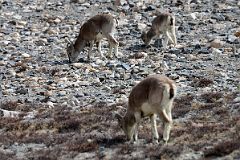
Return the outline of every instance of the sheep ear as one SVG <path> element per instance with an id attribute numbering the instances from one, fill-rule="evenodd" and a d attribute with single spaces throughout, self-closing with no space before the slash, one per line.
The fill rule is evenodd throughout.
<path id="1" fill-rule="evenodd" d="M 70 48 L 70 45 L 72 44 L 68 43 L 67 46 L 67 48 Z"/>
<path id="2" fill-rule="evenodd" d="M 71 49 L 74 49 L 73 43 L 71 41 L 70 45 Z"/>
<path id="3" fill-rule="evenodd" d="M 66 40 L 67 44 L 67 48 L 69 48 L 73 49 L 73 42 L 72 42 L 67 38 Z"/>
<path id="4" fill-rule="evenodd" d="M 145 30 L 144 30 L 141 35 L 140 38 L 144 38 L 146 35 L 147 34 Z"/>
<path id="5" fill-rule="evenodd" d="M 66 37 L 66 42 L 69 44 L 72 42 L 67 38 Z"/>
<path id="6" fill-rule="evenodd" d="M 123 117 L 118 113 L 116 111 L 114 117 L 117 118 L 118 122 L 119 120 L 120 122 Z"/>

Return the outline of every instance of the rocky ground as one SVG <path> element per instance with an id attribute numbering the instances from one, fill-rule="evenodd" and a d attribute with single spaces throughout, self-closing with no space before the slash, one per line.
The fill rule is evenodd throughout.
<path id="1" fill-rule="evenodd" d="M 48 0 L 14 0 L 1 0 L 0 11 L 0 92 L 0 159 L 127 159 L 240 159 L 240 62 L 240 4 L 237 0 L 221 1 L 204 1 L 192 0 L 189 4 L 183 1 L 168 3 L 157 1 L 121 1 L 119 6 L 113 5 L 111 0 L 90 1 L 78 0 L 64 1 Z M 175 101 L 173 110 L 174 126 L 171 133 L 170 142 L 165 146 L 161 141 L 159 145 L 151 144 L 151 137 L 149 120 L 145 119 L 140 127 L 140 142 L 136 144 L 128 144 L 112 113 L 123 109 L 119 106 L 126 107 L 125 103 L 132 87 L 139 81 L 148 75 L 156 73 L 164 74 L 175 80 L 178 85 L 178 95 Z M 89 18 L 100 12 L 111 12 L 119 21 L 116 36 L 120 44 L 119 49 L 122 57 L 110 59 L 104 61 L 100 59 L 95 47 L 96 56 L 89 62 L 85 61 L 87 48 L 79 57 L 79 63 L 69 64 L 66 54 L 67 39 L 74 41 L 79 31 L 80 26 Z M 156 45 L 162 41 L 151 42 L 151 47 L 146 47 L 140 39 L 141 32 L 150 25 L 151 20 L 160 12 L 169 10 L 176 15 L 176 28 L 178 43 L 178 47 L 170 47 L 165 51 Z M 104 42 L 102 47 L 104 52 L 108 52 L 108 43 Z M 160 137 L 162 134 L 162 128 L 159 124 Z"/>

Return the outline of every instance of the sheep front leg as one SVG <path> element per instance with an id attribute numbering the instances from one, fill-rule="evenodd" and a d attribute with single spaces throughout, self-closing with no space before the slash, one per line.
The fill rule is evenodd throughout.
<path id="1" fill-rule="evenodd" d="M 139 123 L 137 122 L 134 128 L 134 135 L 133 139 L 134 137 L 134 142 L 137 142 L 138 140 L 138 129 Z"/>
<path id="2" fill-rule="evenodd" d="M 169 39 L 166 33 L 164 36 L 164 38 L 162 42 L 164 51 L 167 49 L 168 41 Z"/>
<path id="3" fill-rule="evenodd" d="M 112 56 L 112 50 L 114 46 L 114 53 L 117 58 L 118 54 L 118 43 L 115 39 L 111 34 L 110 34 L 106 35 L 106 36 L 109 42 L 110 46 L 108 56 L 109 57 L 111 58 Z"/>
<path id="4" fill-rule="evenodd" d="M 134 141 L 137 142 L 138 140 L 138 129 L 141 118 L 141 113 L 137 112 L 134 114 L 136 121 L 136 123 L 134 127 Z"/>
<path id="5" fill-rule="evenodd" d="M 90 47 L 88 53 L 88 59 L 90 62 L 90 58 L 92 57 L 92 50 L 94 43 L 94 41 L 90 41 Z"/>
<path id="6" fill-rule="evenodd" d="M 168 142 L 171 128 L 172 126 L 172 117 L 170 109 L 169 111 L 165 112 L 167 116 L 167 118 L 164 122 L 164 128 L 163 135 L 163 139 L 165 142 L 166 144 Z"/>
<path id="7" fill-rule="evenodd" d="M 155 114 L 154 113 L 151 117 L 151 122 L 152 136 L 152 140 L 154 144 L 157 144 L 158 142 L 159 137 L 157 129 L 156 121 L 157 115 Z"/>
<path id="8" fill-rule="evenodd" d="M 171 40 L 172 38 L 174 46 L 178 45 L 177 44 L 177 40 L 176 37 L 175 28 L 176 27 L 172 26 L 169 32 L 170 32 Z"/>
<path id="9" fill-rule="evenodd" d="M 101 47 L 101 40 L 99 40 L 98 42 L 97 40 L 97 45 L 98 51 L 102 60 L 103 58 L 105 60 L 106 59 L 102 52 Z"/>
<path id="10" fill-rule="evenodd" d="M 172 33 L 170 34 L 167 30 L 166 33 L 168 40 L 171 40 L 169 41 L 173 44 L 175 44 L 174 40 L 172 38 Z"/>

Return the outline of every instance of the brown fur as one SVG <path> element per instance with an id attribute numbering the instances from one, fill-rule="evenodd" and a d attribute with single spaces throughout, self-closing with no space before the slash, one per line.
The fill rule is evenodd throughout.
<path id="1" fill-rule="evenodd" d="M 151 41 L 154 37 L 159 37 L 161 33 L 162 34 L 165 36 L 166 45 L 165 43 L 164 46 L 165 49 L 169 39 L 175 46 L 177 43 L 175 31 L 175 18 L 172 14 L 168 13 L 162 13 L 157 16 L 157 17 L 153 19 L 151 28 L 150 29 L 147 33 L 145 32 L 142 33 L 141 37 L 143 41 L 146 45 L 149 45 Z"/>
<path id="2" fill-rule="evenodd" d="M 163 121 L 167 127 L 166 128 L 164 140 L 167 141 L 169 136 L 170 129 L 172 121 L 171 111 L 172 107 L 172 102 L 176 93 L 176 87 L 175 82 L 171 80 L 165 76 L 157 75 L 153 75 L 146 78 L 134 87 L 130 93 L 129 98 L 127 112 L 124 117 L 118 116 L 119 124 L 123 129 L 128 138 L 128 139 L 132 140 L 134 135 L 137 131 L 137 127 L 139 122 L 141 118 L 146 117 L 151 117 L 153 126 L 152 126 L 154 131 L 153 135 L 155 135 L 152 139 L 158 139 L 158 135 L 156 132 L 156 119 L 154 115 L 158 114 Z M 147 109 L 142 106 L 147 105 Z"/>
<path id="3" fill-rule="evenodd" d="M 67 49 L 68 56 L 70 62 L 75 61 L 76 61 L 79 52 L 83 50 L 87 43 L 90 43 L 90 49 L 88 53 L 88 59 L 90 59 L 92 49 L 93 45 L 95 42 L 100 43 L 101 39 L 105 37 L 106 38 L 107 38 L 110 44 L 110 48 L 109 53 L 110 55 L 112 51 L 112 47 L 116 48 L 115 49 L 115 54 L 116 56 L 117 52 L 118 43 L 112 35 L 115 29 L 116 22 L 112 15 L 108 14 L 100 14 L 93 17 L 83 24 L 81 28 L 78 36 L 74 44 L 69 45 Z M 101 55 L 102 58 L 103 56 L 101 52 L 101 44 L 98 45 L 100 45 L 98 49 Z"/>
<path id="4" fill-rule="evenodd" d="M 150 105 L 160 104 L 162 100 L 163 96 L 163 90 L 165 89 L 163 85 L 163 84 L 167 84 L 170 86 L 170 90 L 169 99 L 173 98 L 173 97 L 175 93 L 174 93 L 176 89 L 173 85 L 175 85 L 175 82 L 164 76 L 157 75 L 153 75 L 148 77 L 142 81 L 136 86 L 135 86 L 131 92 L 129 97 L 128 108 L 131 112 L 141 112 L 140 106 L 145 102 L 147 101 Z M 144 93 L 149 93 L 147 94 L 142 94 Z"/>

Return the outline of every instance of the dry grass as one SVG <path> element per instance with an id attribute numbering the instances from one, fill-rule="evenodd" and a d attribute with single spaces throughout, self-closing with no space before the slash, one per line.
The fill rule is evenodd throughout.
<path id="1" fill-rule="evenodd" d="M 204 152 L 204 156 L 207 158 L 212 158 L 221 157 L 227 155 L 231 153 L 235 150 L 240 150 L 240 137 L 237 138 L 229 141 L 224 141 L 217 144 L 212 147 L 213 148 L 208 149 Z"/>
<path id="2" fill-rule="evenodd" d="M 163 145 L 162 141 L 159 145 L 149 145 L 151 142 L 151 128 L 149 124 L 149 120 L 143 122 L 139 132 L 139 138 L 145 140 L 144 143 L 137 145 L 128 144 L 122 132 L 117 125 L 116 121 L 111 113 L 117 110 L 117 106 L 125 104 L 115 104 L 109 107 L 104 103 L 99 103 L 90 108 L 83 108 L 76 110 L 62 106 L 57 106 L 54 108 L 46 108 L 42 106 L 28 108 L 29 104 L 24 105 L 13 101 L 5 104 L 1 103 L 1 108 L 15 110 L 19 110 L 25 113 L 37 110 L 37 114 L 35 118 L 30 120 L 24 120 L 22 116 L 18 118 L 0 118 L 0 127 L 3 131 L 0 132 L 0 142 L 6 150 L 17 144 L 21 145 L 26 144 L 44 144 L 46 148 L 35 150 L 31 148 L 24 153 L 25 157 L 29 159 L 48 159 L 52 160 L 57 159 L 62 156 L 66 156 L 72 158 L 80 153 L 89 152 L 95 153 L 96 159 L 100 157 L 104 158 L 104 154 L 100 156 L 99 148 L 103 147 L 107 149 L 117 149 L 118 156 L 114 159 L 121 159 L 127 156 L 134 158 L 133 154 L 142 151 L 146 158 L 155 159 L 173 159 L 180 156 L 184 151 L 183 146 L 192 150 L 202 152 L 205 158 L 221 157 L 229 155 L 233 152 L 237 152 L 240 147 L 238 143 L 239 140 L 240 118 L 239 114 L 235 114 L 230 117 L 229 109 L 233 105 L 232 101 L 239 93 L 228 94 L 220 93 L 207 93 L 199 96 L 188 94 L 176 99 L 173 114 L 174 119 L 185 119 L 185 122 L 181 122 L 175 123 L 171 133 L 170 141 L 168 145 Z M 4 150 L 0 150 L 1 157 L 6 160 L 9 157 L 13 159 L 17 158 L 15 152 L 7 152 Z M 191 105 L 193 101 L 198 101 L 201 105 L 194 107 Z M 184 118 L 190 112 L 195 115 L 193 118 Z M 162 127 L 160 124 L 158 128 L 160 138 L 162 135 Z M 218 101 L 224 98 L 224 102 Z M 236 108 L 235 112 L 240 112 Z"/>

